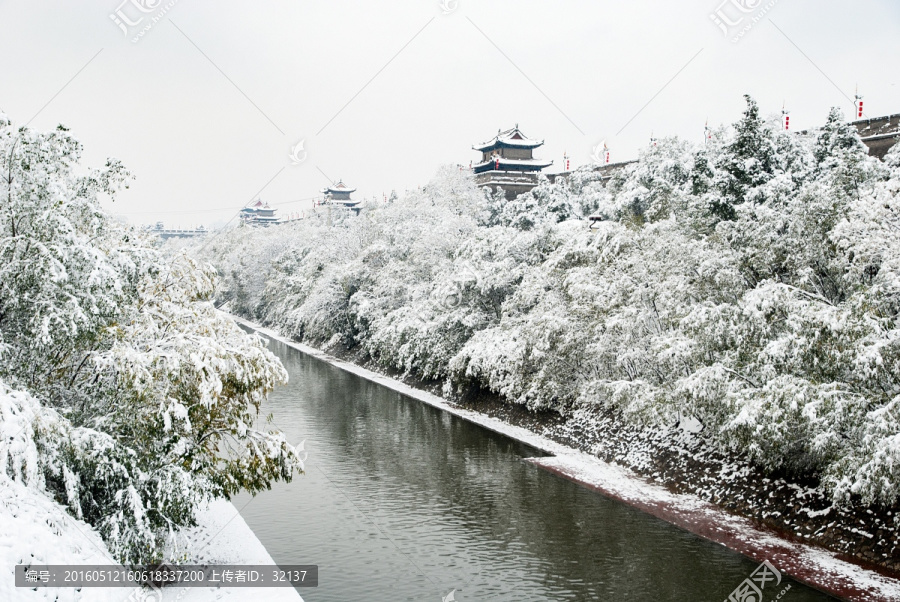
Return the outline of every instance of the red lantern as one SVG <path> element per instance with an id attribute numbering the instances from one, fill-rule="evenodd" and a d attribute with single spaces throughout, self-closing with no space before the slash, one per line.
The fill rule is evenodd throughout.
<path id="1" fill-rule="evenodd" d="M 863 101 L 860 99 L 858 102 L 858 117 L 861 118 L 863 117 Z"/>
<path id="2" fill-rule="evenodd" d="M 494 165 L 494 169 L 497 170 L 499 170 L 500 166 L 500 161 L 499 157 L 495 157 Z"/>
<path id="3" fill-rule="evenodd" d="M 789 125 L 790 117 L 787 115 L 785 115 L 784 122 L 785 130 L 789 130 Z"/>

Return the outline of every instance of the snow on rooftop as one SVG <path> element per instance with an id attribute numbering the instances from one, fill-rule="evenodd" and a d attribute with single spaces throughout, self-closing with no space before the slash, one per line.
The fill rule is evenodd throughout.
<path id="1" fill-rule="evenodd" d="M 341 180 L 338 183 L 328 187 L 321 192 L 334 192 L 351 193 L 357 190 L 354 188 L 348 188 Z"/>
<path id="2" fill-rule="evenodd" d="M 500 157 L 495 157 L 488 161 L 482 162 L 474 165 L 473 169 L 495 164 L 498 160 L 500 166 L 528 166 L 541 168 L 550 166 L 553 162 L 552 160 L 532 159 L 511 159 Z"/>
<path id="3" fill-rule="evenodd" d="M 485 150 L 496 145 L 501 145 L 525 148 L 535 148 L 544 144 L 543 140 L 530 139 L 522 133 L 517 124 L 514 128 L 499 132 L 495 137 L 488 141 L 472 147 L 476 150 Z"/>

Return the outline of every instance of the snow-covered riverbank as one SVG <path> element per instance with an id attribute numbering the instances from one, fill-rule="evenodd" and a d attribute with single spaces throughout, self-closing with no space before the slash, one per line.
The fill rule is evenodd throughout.
<path id="1" fill-rule="evenodd" d="M 532 431 L 477 412 L 456 406 L 437 396 L 333 356 L 304 344 L 289 341 L 276 332 L 235 317 L 237 321 L 302 352 L 386 387 L 549 453 L 554 457 L 534 459 L 535 463 L 564 477 L 574 480 L 603 494 L 645 511 L 705 538 L 726 546 L 760 562 L 767 560 L 786 573 L 811 586 L 848 600 L 900 600 L 900 581 L 877 573 L 841 559 L 838 554 L 813 546 L 789 540 L 773 532 L 759 528 L 753 521 L 733 515 L 691 494 L 676 494 L 661 486 L 649 482 L 623 467 L 604 462 L 591 455 L 559 443 Z"/>
<path id="2" fill-rule="evenodd" d="M 261 600 L 277 602 L 303 602 L 294 588 L 164 588 L 161 599 L 148 590 L 120 588 L 40 588 L 36 589 L 18 588 L 14 585 L 14 566 L 25 563 L 45 565 L 116 564 L 101 538 L 89 525 L 72 517 L 60 506 L 45 496 L 14 481 L 0 473 L 0 561 L 7 576 L 0 580 L 0 601 L 112 602 L 189 602 Z M 271 565 L 274 561 L 232 504 L 223 500 L 217 500 L 198 513 L 199 525 L 184 534 L 194 550 L 196 563 Z"/>

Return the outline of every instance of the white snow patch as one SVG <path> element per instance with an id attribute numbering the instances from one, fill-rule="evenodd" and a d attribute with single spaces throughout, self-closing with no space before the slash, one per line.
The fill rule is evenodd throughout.
<path id="1" fill-rule="evenodd" d="M 231 502 L 216 499 L 198 515 L 198 527 L 186 531 L 187 538 L 193 543 L 196 564 L 242 564 L 275 565 L 275 562 Z M 177 588 L 170 588 L 176 593 L 172 595 L 166 587 L 164 602 L 171 596 L 181 602 L 202 602 L 210 600 L 227 601 L 264 600 L 268 602 L 303 602 L 301 597 L 293 587 L 246 588 Z"/>
<path id="2" fill-rule="evenodd" d="M 0 471 L 0 575 L 0 601 L 114 602 L 141 601 L 145 596 L 138 588 L 83 588 L 79 591 L 73 588 L 16 588 L 14 582 L 14 567 L 19 564 L 62 565 L 107 565 L 116 564 L 99 535 L 87 524 L 70 516 L 63 508 L 41 493 L 12 480 Z M 275 565 L 274 561 L 232 504 L 218 499 L 198 513 L 199 526 L 184 532 L 197 554 L 197 563 Z M 293 587 L 263 588 L 186 588 L 172 587 L 163 589 L 163 601 L 204 602 L 211 600 L 262 600 L 278 602 L 303 602 Z"/>

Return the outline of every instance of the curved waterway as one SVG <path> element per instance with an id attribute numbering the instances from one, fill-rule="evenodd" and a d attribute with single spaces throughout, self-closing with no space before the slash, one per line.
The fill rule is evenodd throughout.
<path id="1" fill-rule="evenodd" d="M 305 474 L 252 498 L 246 494 L 233 500 L 242 515 L 277 563 L 319 565 L 319 587 L 299 589 L 306 602 L 439 602 L 452 590 L 457 601 L 658 601 L 723 601 L 756 570 L 757 564 L 729 550 L 550 473 L 523 460 L 540 452 L 310 357 L 273 340 L 269 348 L 281 358 L 290 374 L 290 384 L 275 391 L 263 409 L 294 443 L 304 440 L 309 453 Z M 768 582 L 761 598 L 735 598 L 755 602 L 779 601 L 783 602 L 834 599 L 785 577 L 778 586 Z"/>

